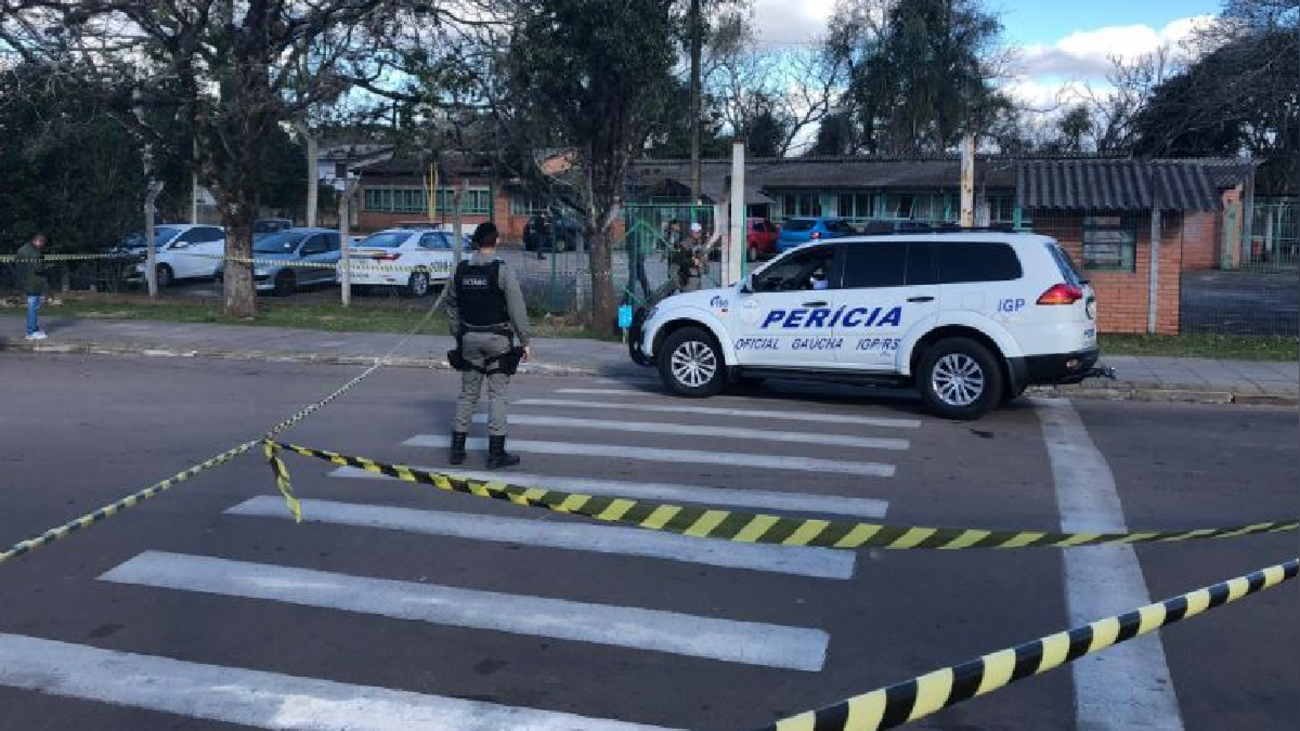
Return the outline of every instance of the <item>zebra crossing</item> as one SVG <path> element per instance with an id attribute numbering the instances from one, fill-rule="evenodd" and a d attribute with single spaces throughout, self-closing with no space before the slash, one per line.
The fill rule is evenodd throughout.
<path id="1" fill-rule="evenodd" d="M 524 398 L 513 403 L 511 419 L 517 433 L 555 437 L 511 439 L 512 451 L 562 458 L 566 474 L 488 473 L 469 471 L 468 475 L 626 498 L 873 519 L 886 515 L 888 503 L 871 497 L 746 488 L 739 469 L 732 485 L 689 485 L 600 477 L 610 463 L 697 464 L 766 469 L 790 476 L 854 476 L 867 485 L 894 477 L 897 467 L 889 458 L 907 452 L 920 421 L 811 411 L 777 411 L 746 406 L 700 407 L 616 388 L 560 389 L 556 398 Z M 98 581 L 111 585 L 207 597 L 224 602 L 262 602 L 346 614 L 364 632 L 365 622 L 392 618 L 419 625 L 582 643 L 613 652 L 642 652 L 793 673 L 819 673 L 834 639 L 808 615 L 795 625 L 674 609 L 671 593 L 649 606 L 631 606 L 584 593 L 583 600 L 360 575 L 319 566 L 308 567 L 148 549 L 100 574 Z M 343 683 L 0 633 L 0 685 L 262 728 L 482 731 L 501 729 L 632 731 L 656 727 L 536 708 Z M 305 498 L 306 530 L 368 529 L 377 543 L 394 534 L 489 544 L 533 547 L 593 555 L 609 561 L 650 560 L 736 571 L 727 581 L 759 583 L 772 574 L 838 583 L 854 577 L 856 554 L 828 549 L 727 543 L 525 512 L 510 515 L 404 507 L 376 503 Z M 289 521 L 282 499 L 264 494 L 227 506 L 221 514 L 240 521 Z M 448 437 L 414 433 L 396 445 L 396 461 L 439 465 Z M 389 478 L 352 468 L 326 470 L 326 480 L 384 480 Z M 841 458 L 808 457 L 800 453 L 808 443 L 840 447 Z M 470 451 L 485 451 L 486 439 L 470 439 Z M 642 446 L 646 437 L 675 446 Z M 598 435 L 612 443 L 583 440 Z"/>

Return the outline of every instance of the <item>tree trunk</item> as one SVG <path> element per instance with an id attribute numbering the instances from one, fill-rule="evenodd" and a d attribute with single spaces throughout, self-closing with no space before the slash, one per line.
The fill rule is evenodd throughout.
<path id="1" fill-rule="evenodd" d="M 614 295 L 613 287 L 611 226 L 606 227 L 596 226 L 589 222 L 586 228 L 589 241 L 589 258 L 592 294 L 592 316 L 591 327 L 598 335 L 611 337 L 617 334 L 617 300 Z"/>
<path id="2" fill-rule="evenodd" d="M 318 139 L 309 127 L 304 123 L 296 122 L 292 125 L 303 141 L 306 153 L 307 173 L 306 207 L 305 226 L 310 227 L 316 227 L 318 219 L 319 172 L 318 167 Z"/>
<path id="3" fill-rule="evenodd" d="M 256 214 L 250 195 L 222 206 L 222 223 L 226 231 L 225 256 L 248 260 L 252 255 L 252 229 Z M 225 313 L 228 317 L 241 318 L 253 317 L 256 313 L 256 295 L 252 275 L 252 268 L 249 264 L 226 259 L 223 278 Z"/>
<path id="4" fill-rule="evenodd" d="M 700 6 L 701 0 L 691 0 L 689 21 L 690 27 L 690 106 L 691 122 L 690 141 L 691 165 L 690 169 L 691 205 L 698 205 L 701 196 L 700 129 L 701 97 L 701 55 L 702 35 Z"/>

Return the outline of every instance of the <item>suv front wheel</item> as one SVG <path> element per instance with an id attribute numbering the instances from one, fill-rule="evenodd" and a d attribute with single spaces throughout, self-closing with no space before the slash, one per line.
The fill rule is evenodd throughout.
<path id="1" fill-rule="evenodd" d="M 726 364 L 720 348 L 710 333 L 698 327 L 686 327 L 669 334 L 658 350 L 658 368 L 663 382 L 674 393 L 681 396 L 696 398 L 710 397 L 719 394 L 726 384 Z"/>
<path id="2" fill-rule="evenodd" d="M 918 387 L 923 398 L 932 411 L 944 418 L 963 420 L 978 419 L 1000 403 L 1004 387 L 1001 371 L 993 354 L 981 343 L 966 338 L 947 338 L 929 347 L 922 356 L 916 375 Z"/>

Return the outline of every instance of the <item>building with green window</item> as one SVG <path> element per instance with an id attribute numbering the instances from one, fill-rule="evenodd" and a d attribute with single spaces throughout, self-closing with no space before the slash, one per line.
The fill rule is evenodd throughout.
<path id="1" fill-rule="evenodd" d="M 1235 207 L 1252 207 L 1255 161 L 1230 159 L 1142 160 L 1112 157 L 1033 157 L 979 156 L 975 168 L 975 225 L 1044 232 L 1063 244 L 1095 286 L 1103 303 L 1101 328 L 1114 332 L 1142 332 L 1148 329 L 1153 297 L 1159 300 L 1154 310 L 1158 332 L 1178 332 L 1180 272 L 1219 266 L 1239 247 L 1232 242 L 1250 238 L 1248 214 L 1232 214 Z M 780 223 L 793 217 L 837 217 L 863 232 L 901 231 L 926 226 L 957 225 L 960 220 L 960 160 L 955 155 L 913 159 L 862 157 L 763 159 L 746 161 L 745 198 L 749 215 Z M 688 160 L 650 160 L 636 163 L 629 180 L 628 200 L 640 206 L 679 206 L 690 200 Z M 701 202 L 718 205 L 726 198 L 731 160 L 705 160 L 701 166 Z M 1158 236 L 1153 238 L 1153 217 L 1159 221 Z M 1160 252 L 1153 263 L 1152 248 Z"/>

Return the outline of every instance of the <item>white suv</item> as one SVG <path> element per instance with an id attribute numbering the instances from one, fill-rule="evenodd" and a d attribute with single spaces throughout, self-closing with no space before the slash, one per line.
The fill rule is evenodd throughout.
<path id="1" fill-rule="evenodd" d="M 850 237 L 801 246 L 782 255 L 732 287 L 677 295 L 664 300 L 633 324 L 632 358 L 642 365 L 656 365 L 667 388 L 684 397 L 708 397 L 718 393 L 730 382 L 780 377 L 916 387 L 934 412 L 948 418 L 973 419 L 1018 396 L 1030 384 L 1075 382 L 1104 373 L 1097 363 L 1096 303 L 1092 289 L 1079 276 L 1065 251 L 1051 238 L 1035 234 L 964 231 Z"/>

